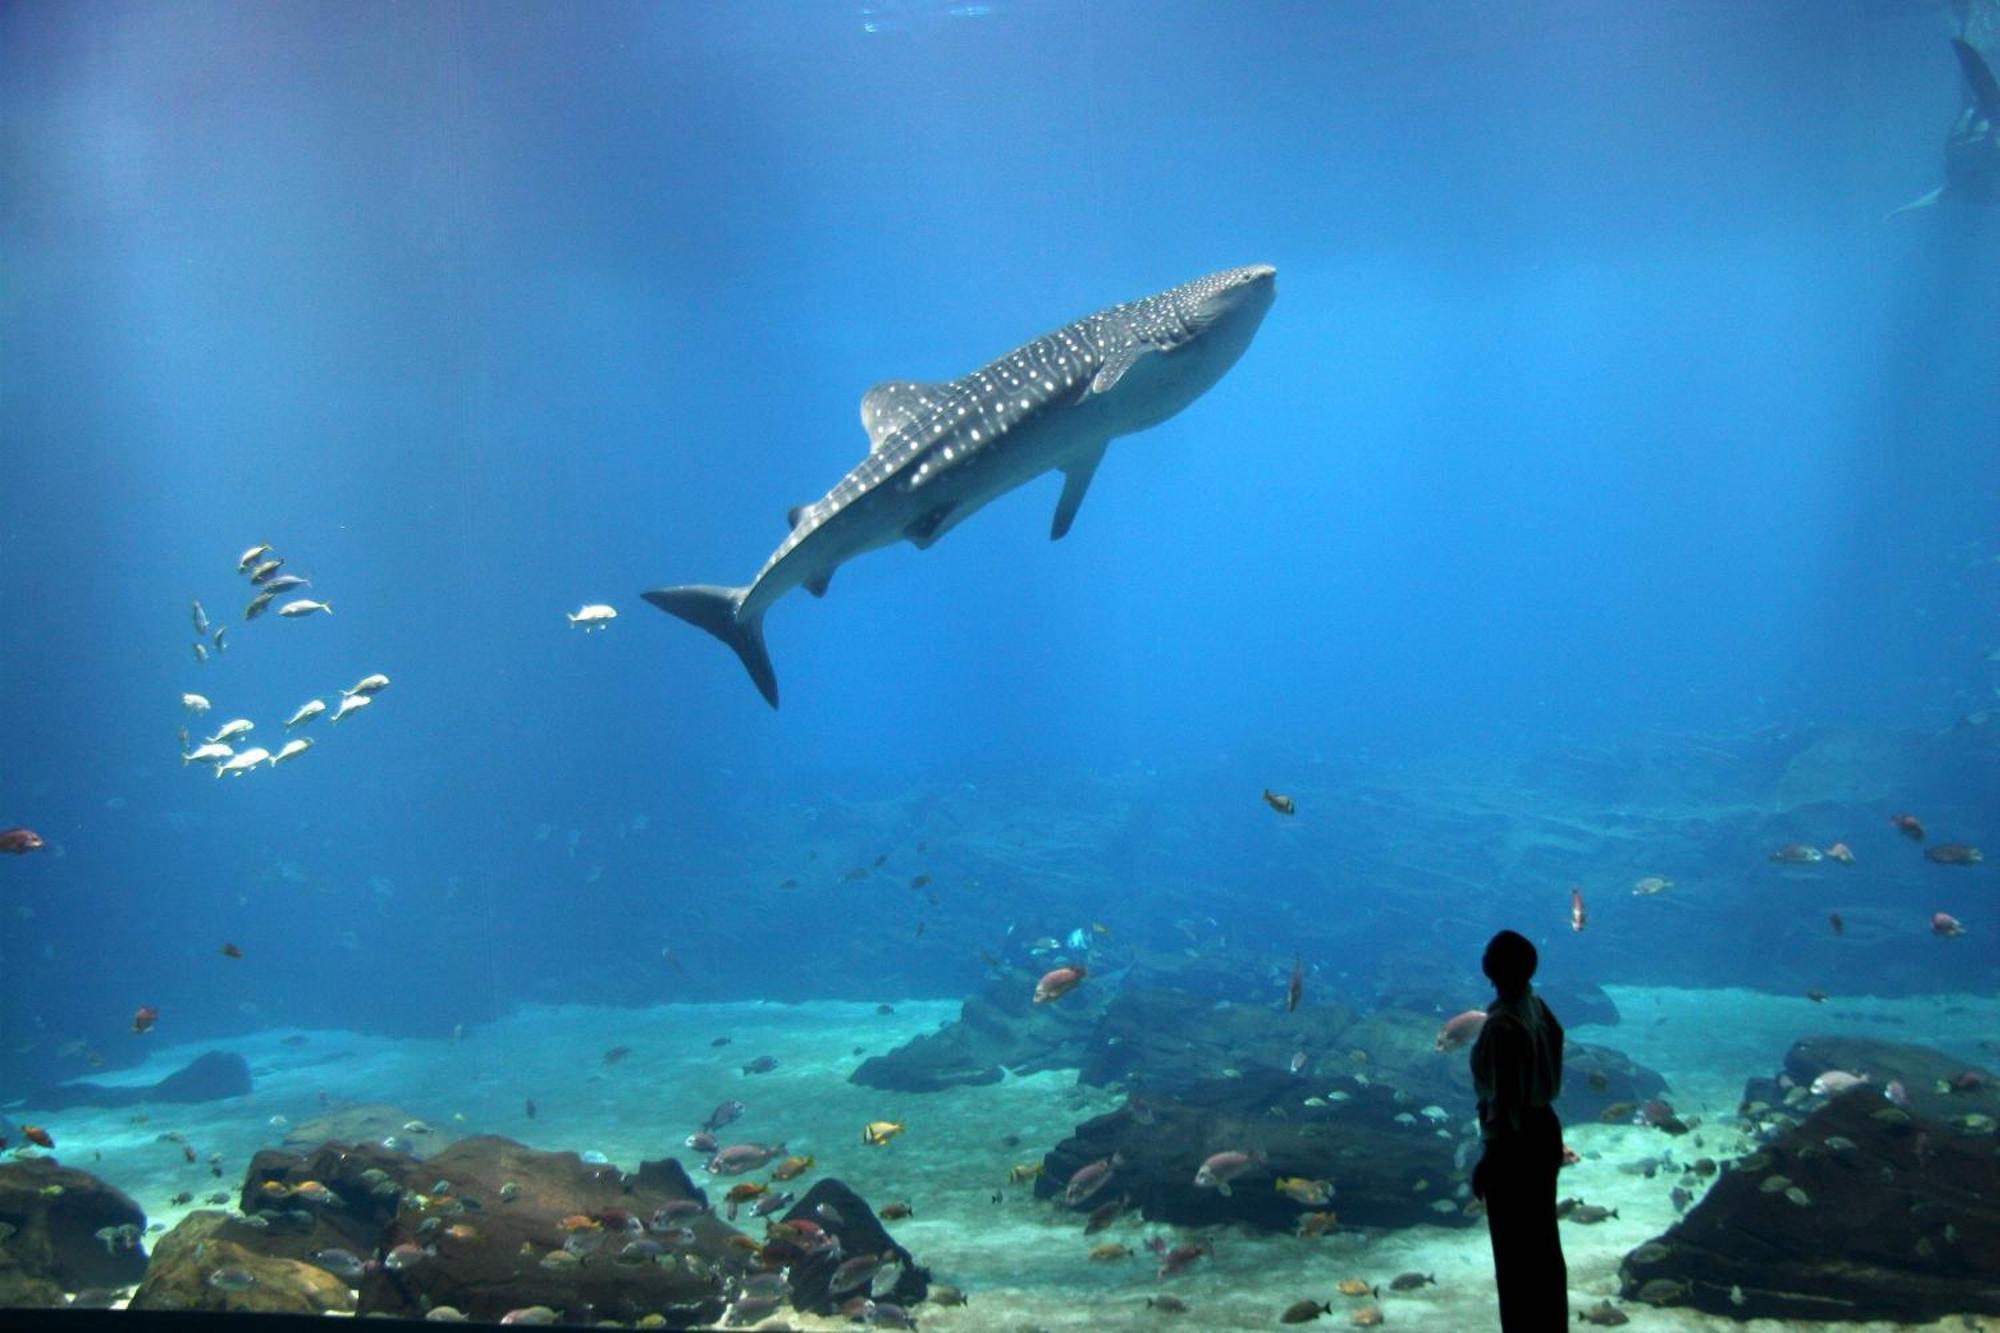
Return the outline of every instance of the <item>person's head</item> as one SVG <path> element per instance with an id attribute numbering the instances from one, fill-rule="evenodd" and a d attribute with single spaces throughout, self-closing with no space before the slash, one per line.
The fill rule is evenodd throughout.
<path id="1" fill-rule="evenodd" d="M 1517 994 L 1525 991 L 1538 965 L 1538 953 L 1530 941 L 1513 930 L 1501 930 L 1489 941 L 1482 959 L 1482 969 L 1499 993 Z"/>

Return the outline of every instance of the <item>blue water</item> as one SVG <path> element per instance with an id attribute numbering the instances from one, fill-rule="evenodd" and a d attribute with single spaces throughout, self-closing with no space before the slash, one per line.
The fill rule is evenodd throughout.
<path id="1" fill-rule="evenodd" d="M 1948 837 L 2000 844 L 1994 729 L 1957 724 L 1996 701 L 2000 215 L 1960 206 L 1883 219 L 1936 184 L 1959 91 L 1942 7 L 1883 0 L 1647 5 L 808 4 L 44 5 L 0 9 L 0 435 L 7 495 L 0 547 L 0 823 L 34 826 L 51 846 L 0 867 L 0 1082 L 82 1073 L 57 1047 L 81 1038 L 116 1066 L 139 1058 L 129 1015 L 149 1003 L 177 1040 L 290 1023 L 433 1035 L 535 1002 L 961 995 L 983 981 L 978 949 L 1104 919 L 1121 939 L 1179 948 L 1185 919 L 1361 996 L 1428 968 L 1468 970 L 1487 931 L 1509 923 L 1562 939 L 1569 883 L 1592 886 L 1597 957 L 1564 956 L 1573 980 L 1802 988 L 1833 971 L 1823 912 L 1882 913 L 1867 971 L 1887 990 L 1992 988 L 1992 953 L 1939 947 L 1922 922 L 1947 904 L 1990 933 L 1991 867 L 1929 867 L 1885 823 L 1907 806 Z M 1048 542 L 1053 479 L 1002 499 L 927 552 L 900 545 L 844 567 L 827 599 L 787 598 L 766 625 L 785 707 L 767 709 L 727 651 L 637 599 L 660 583 L 745 582 L 784 532 L 784 510 L 821 494 L 864 452 L 854 404 L 878 379 L 953 377 L 1084 312 L 1249 262 L 1276 264 L 1280 297 L 1241 365 L 1178 419 L 1114 445 L 1070 536 Z M 292 708 L 379 670 L 391 688 L 286 767 L 222 782 L 178 762 L 176 728 L 250 716 L 267 746 Z M 238 552 L 270 541 L 334 614 L 245 624 Z M 1769 868 L 1771 846 L 1846 838 L 1862 862 L 1831 897 Z M 1495 832 L 1575 809 L 1599 822 L 1562 850 L 1504 849 Z M 1703 826 L 1671 846 L 1599 837 L 1624 806 Z M 1702 891 L 1642 920 L 1624 885 L 1656 871 Z M 188 600 L 231 628 L 227 655 L 193 661 Z M 563 619 L 586 601 L 616 605 L 619 621 L 587 639 Z M 1267 785 L 1299 794 L 1301 815 L 1282 823 L 1256 797 Z M 1805 789 L 1783 795 L 1789 763 L 1826 737 Z"/>

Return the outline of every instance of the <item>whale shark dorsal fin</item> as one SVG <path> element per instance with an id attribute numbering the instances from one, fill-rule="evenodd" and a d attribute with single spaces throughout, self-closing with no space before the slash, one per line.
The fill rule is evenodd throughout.
<path id="1" fill-rule="evenodd" d="M 882 447 L 884 442 L 902 428 L 918 418 L 942 399 L 947 386 L 916 381 L 887 381 L 874 386 L 864 394 L 860 406 L 861 422 L 870 439 L 871 452 Z"/>
<path id="2" fill-rule="evenodd" d="M 808 580 L 804 585 L 809 593 L 816 598 L 825 596 L 833 575 L 832 570 L 815 578 Z"/>
<path id="3" fill-rule="evenodd" d="M 789 529 L 796 529 L 809 506 L 805 505 L 796 505 L 787 510 L 785 520 Z"/>
<path id="4" fill-rule="evenodd" d="M 1090 393 L 1101 394 L 1109 392 L 1130 369 L 1136 364 L 1147 348 L 1144 344 L 1135 343 L 1109 354 L 1090 385 Z"/>
<path id="5" fill-rule="evenodd" d="M 1969 43 L 1959 38 L 1954 38 L 1952 44 L 1968 87 L 1981 114 L 1988 119 L 2000 119 L 2000 82 L 1983 56 Z"/>
<path id="6" fill-rule="evenodd" d="M 1051 540 L 1060 540 L 1069 530 L 1104 453 L 1105 449 L 1101 446 L 1074 461 L 1063 469 L 1065 480 L 1051 526 Z"/>

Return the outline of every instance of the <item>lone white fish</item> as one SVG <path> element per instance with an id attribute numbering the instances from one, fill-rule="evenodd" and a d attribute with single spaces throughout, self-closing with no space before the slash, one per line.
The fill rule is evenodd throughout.
<path id="1" fill-rule="evenodd" d="M 274 767 L 282 761 L 296 756 L 312 748 L 314 742 L 308 738 L 295 738 L 286 742 L 276 754 L 270 756 L 269 763 Z"/>
<path id="2" fill-rule="evenodd" d="M 211 707 L 210 701 L 205 697 L 196 693 L 183 693 L 182 702 L 185 709 L 191 713 L 200 714 L 208 712 Z"/>
<path id="3" fill-rule="evenodd" d="M 255 545 L 243 552 L 239 559 L 238 568 L 239 573 L 247 572 L 257 560 L 272 549 L 271 545 L 267 543 Z"/>
<path id="4" fill-rule="evenodd" d="M 238 718 L 225 723 L 216 734 L 206 739 L 210 743 L 225 741 L 254 730 L 254 724 L 250 719 Z"/>
<path id="5" fill-rule="evenodd" d="M 617 617 L 617 612 L 613 607 L 603 604 L 588 604 L 583 606 L 575 613 L 566 615 L 569 623 L 574 626 L 581 626 L 585 633 L 604 628 Z"/>
<path id="6" fill-rule="evenodd" d="M 230 758 L 234 752 L 231 746 L 218 743 L 206 743 L 190 751 L 184 752 L 182 756 L 184 765 L 196 762 L 210 762 L 219 763 Z"/>
<path id="7" fill-rule="evenodd" d="M 330 722 L 337 722 L 347 715 L 368 706 L 372 701 L 372 696 L 363 694 L 349 694 L 343 696 L 330 718 Z"/>
<path id="8" fill-rule="evenodd" d="M 217 766 L 216 774 L 218 778 L 225 772 L 238 776 L 253 769 L 270 758 L 269 752 L 261 747 L 252 747 L 236 754 L 231 758 Z"/>
<path id="9" fill-rule="evenodd" d="M 314 718 L 326 711 L 326 705 L 321 699 L 315 698 L 300 707 L 284 724 L 287 729 L 308 723 Z"/>
<path id="10" fill-rule="evenodd" d="M 384 689 L 391 683 L 386 674 L 376 673 L 365 677 L 354 686 L 341 692 L 346 696 L 363 695 L 372 695 Z"/>
<path id="11" fill-rule="evenodd" d="M 200 601 L 197 599 L 192 601 L 192 620 L 197 637 L 205 637 L 210 632 L 210 624 Z"/>
<path id="12" fill-rule="evenodd" d="M 330 605 L 325 602 L 302 598 L 287 603 L 278 609 L 278 614 L 285 617 L 296 617 L 308 615 L 318 612 L 331 613 Z"/>

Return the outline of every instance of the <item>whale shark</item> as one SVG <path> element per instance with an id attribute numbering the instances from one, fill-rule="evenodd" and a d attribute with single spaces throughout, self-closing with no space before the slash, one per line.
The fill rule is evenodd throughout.
<path id="1" fill-rule="evenodd" d="M 1947 135 L 1945 150 L 1945 184 L 1894 211 L 1891 216 L 1931 206 L 1948 197 L 1985 207 L 2000 207 L 2000 83 L 1984 56 L 1967 41 L 1960 37 L 1951 41 L 1966 89 L 1966 102 Z"/>
<path id="2" fill-rule="evenodd" d="M 1100 310 L 1035 339 L 961 378 L 943 382 L 887 381 L 866 391 L 859 408 L 869 453 L 820 498 L 788 513 L 789 531 L 747 586 L 685 585 L 647 590 L 644 600 L 714 635 L 735 652 L 766 701 L 776 709 L 779 689 L 763 636 L 763 619 L 772 605 L 796 587 L 824 597 L 836 569 L 856 556 L 904 540 L 923 550 L 995 498 L 1053 470 L 1064 474 L 1050 534 L 1057 541 L 1069 531 L 1110 441 L 1160 424 L 1187 407 L 1221 379 L 1244 353 L 1275 298 L 1275 269 L 1266 265 L 1225 269 L 1151 296 Z"/>

